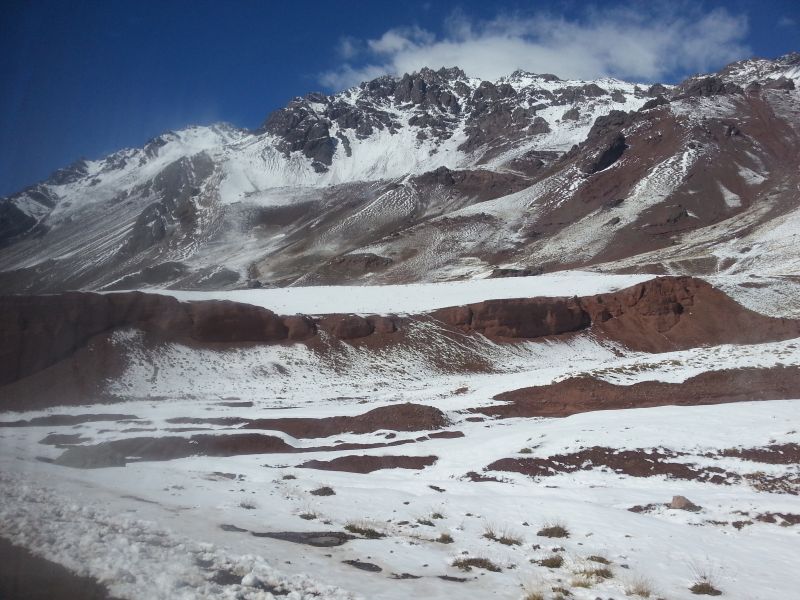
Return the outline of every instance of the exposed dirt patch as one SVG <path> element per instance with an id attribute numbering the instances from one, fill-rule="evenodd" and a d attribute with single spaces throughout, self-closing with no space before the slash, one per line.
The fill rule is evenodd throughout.
<path id="1" fill-rule="evenodd" d="M 85 437 L 80 434 L 50 434 L 38 442 L 41 444 L 52 445 L 61 448 L 90 441 L 90 438 Z"/>
<path id="2" fill-rule="evenodd" d="M 744 401 L 800 398 L 800 367 L 777 366 L 770 368 L 751 368 L 733 369 L 705 372 L 679 383 L 670 383 L 655 381 L 645 381 L 630 385 L 618 385 L 591 377 L 574 377 L 549 385 L 524 388 L 500 394 L 493 399 L 510 402 L 506 405 L 475 408 L 475 412 L 501 417 L 562 417 L 595 410 L 638 408 L 671 405 L 704 405 Z M 783 456 L 775 452 L 758 454 L 762 456 Z M 794 454 L 790 453 L 784 456 L 796 456 L 797 448 Z"/>
<path id="3" fill-rule="evenodd" d="M 350 455 L 335 458 L 329 461 L 312 460 L 302 464 L 298 467 L 324 470 L 341 471 L 366 474 L 377 470 L 398 468 L 420 470 L 435 463 L 439 458 L 435 456 L 391 456 Z"/>
<path id="4" fill-rule="evenodd" d="M 647 450 L 621 450 L 612 448 L 595 446 L 575 453 L 555 455 L 545 458 L 507 458 L 496 461 L 487 466 L 487 470 L 517 472 L 536 477 L 552 476 L 561 473 L 570 473 L 584 470 L 603 469 L 635 477 L 646 477 L 660 475 L 678 479 L 706 481 L 718 484 L 728 484 L 740 481 L 740 476 L 716 467 L 702 467 L 668 460 L 683 455 L 663 448 Z"/>
<path id="5" fill-rule="evenodd" d="M 343 563 L 354 567 L 360 570 L 371 572 L 381 572 L 383 569 L 379 566 L 373 563 L 356 560 L 344 560 Z"/>
<path id="6" fill-rule="evenodd" d="M 110 421 L 124 423 L 139 420 L 135 415 L 121 414 L 80 414 L 76 415 L 60 414 L 41 416 L 27 420 L 7 421 L 0 421 L 0 427 L 21 427 L 44 426 L 68 426 L 93 422 L 101 422 Z"/>
<path id="7" fill-rule="evenodd" d="M 346 533 L 335 531 L 329 532 L 252 532 L 252 535 L 259 537 L 264 537 L 317 547 L 334 547 L 342 545 L 348 541 L 357 538 L 354 536 Z"/>
<path id="8" fill-rule="evenodd" d="M 202 434 L 186 437 L 149 437 L 131 438 L 111 441 L 91 446 L 75 446 L 68 449 L 54 461 L 58 465 L 80 468 L 97 468 L 115 466 L 124 466 L 127 462 L 140 461 L 162 461 L 199 455 L 208 456 L 229 456 L 281 452 L 295 452 L 294 448 L 279 438 L 261 434 L 252 433 L 221 436 Z"/>
<path id="9" fill-rule="evenodd" d="M 742 449 L 738 448 L 726 449 L 719 452 L 719 456 L 730 457 L 734 457 L 749 461 L 770 464 L 800 465 L 800 445 L 793 443 L 775 444 L 761 448 L 756 448 Z"/>
<path id="10" fill-rule="evenodd" d="M 756 515 L 755 519 L 762 522 L 768 523 L 779 524 L 783 526 L 792 526 L 800 524 L 800 514 L 786 513 L 768 513 L 770 512 Z"/>
<path id="11" fill-rule="evenodd" d="M 403 403 L 377 408 L 357 416 L 340 416 L 317 419 L 306 418 L 260 419 L 246 422 L 241 428 L 273 430 L 281 431 L 297 438 L 317 438 L 350 433 L 364 434 L 381 430 L 402 431 L 419 431 L 440 429 L 448 425 L 448 420 L 442 412 L 434 407 L 410 403 Z"/>

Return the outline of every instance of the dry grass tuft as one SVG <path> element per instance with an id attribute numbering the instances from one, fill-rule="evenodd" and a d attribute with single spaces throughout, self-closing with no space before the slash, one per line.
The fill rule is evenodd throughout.
<path id="1" fill-rule="evenodd" d="M 554 554 L 550 556 L 540 560 L 539 563 L 541 566 L 549 568 L 560 568 L 564 562 L 564 558 L 560 555 Z"/>
<path id="2" fill-rule="evenodd" d="M 368 539 L 379 539 L 385 537 L 385 534 L 378 531 L 364 523 L 358 522 L 360 523 L 349 523 L 343 528 L 348 532 L 363 536 Z"/>
<path id="3" fill-rule="evenodd" d="M 570 536 L 568 529 L 562 523 L 546 523 L 543 528 L 538 531 L 537 535 L 550 538 L 566 538 Z"/>
<path id="4" fill-rule="evenodd" d="M 611 564 L 611 561 L 604 557 L 600 555 L 591 555 L 587 557 L 587 560 L 590 561 L 602 564 L 607 565 Z"/>
<path id="5" fill-rule="evenodd" d="M 580 575 L 597 580 L 603 580 L 613 578 L 614 576 L 613 572 L 608 568 L 590 568 L 584 569 L 580 571 Z"/>
<path id="6" fill-rule="evenodd" d="M 327 486 L 323 486 L 314 490 L 310 491 L 310 494 L 316 496 L 330 496 L 335 495 L 335 491 L 331 487 Z"/>
<path id="7" fill-rule="evenodd" d="M 495 541 L 508 546 L 518 546 L 522 544 L 522 537 L 507 530 L 504 530 L 498 534 L 491 526 L 487 526 L 484 531 L 483 537 L 490 540 Z"/>
<path id="8" fill-rule="evenodd" d="M 624 591 L 627 596 L 638 596 L 642 598 L 650 598 L 653 594 L 653 590 L 651 582 L 648 580 L 640 577 L 632 580 L 625 586 Z"/>
<path id="9" fill-rule="evenodd" d="M 446 533 L 441 533 L 440 535 L 435 541 L 440 543 L 447 544 L 453 543 L 454 541 L 453 537 L 450 534 Z"/>
<path id="10" fill-rule="evenodd" d="M 493 572 L 500 572 L 503 570 L 490 560 L 486 558 L 478 557 L 473 557 L 469 558 L 456 558 L 451 565 L 465 571 L 470 571 L 473 567 L 487 570 Z"/>

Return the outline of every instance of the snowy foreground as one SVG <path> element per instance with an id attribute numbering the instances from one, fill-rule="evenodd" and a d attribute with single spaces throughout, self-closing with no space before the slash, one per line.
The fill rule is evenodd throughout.
<path id="1" fill-rule="evenodd" d="M 121 413 L 93 422 L 63 425 L 0 427 L 0 535 L 109 586 L 112 593 L 122 598 L 447 598 L 573 598 L 580 600 L 647 597 L 674 600 L 697 598 L 688 589 L 699 581 L 709 580 L 727 599 L 766 600 L 795 597 L 799 588 L 800 525 L 790 523 L 800 512 L 798 465 L 760 462 L 718 454 L 724 449 L 800 444 L 800 399 L 592 412 L 556 419 L 530 418 L 482 419 L 468 410 L 493 405 L 495 394 L 584 373 L 622 385 L 651 380 L 681 382 L 700 373 L 722 369 L 800 365 L 800 340 L 744 346 L 717 346 L 655 355 L 632 352 L 584 335 L 567 341 L 500 346 L 487 341 L 479 349 L 497 367 L 488 372 L 449 373 L 427 364 L 412 352 L 374 357 L 353 349 L 347 365 L 327 364 L 304 346 L 256 347 L 225 352 L 168 345 L 149 355 L 136 332 L 117 337 L 136 358 L 115 386 L 130 402 L 0 415 L 2 422 L 52 415 Z M 233 425 L 220 421 L 177 425 L 181 418 L 277 418 L 355 415 L 402 401 L 440 408 L 451 422 L 444 430 L 463 437 L 432 437 L 423 432 L 381 431 L 310 439 L 264 430 L 298 449 L 328 449 L 221 457 L 200 456 L 80 470 L 51 463 L 64 449 L 41 441 L 50 434 L 79 435 L 86 444 L 142 436 L 189 436 L 199 433 L 229 434 Z M 260 304 L 278 312 L 411 312 L 496 297 L 589 294 L 627 286 L 647 277 L 576 275 L 419 286 L 406 295 L 380 288 L 298 289 L 237 292 L 230 299 Z M 625 474 L 602 466 L 538 477 L 485 468 L 503 458 L 546 458 L 594 447 L 655 451 L 675 462 L 742 475 L 740 480 L 725 485 L 697 480 Z M 304 462 L 354 455 L 437 458 L 423 469 L 385 468 L 366 474 L 301 467 Z M 345 544 L 316 546 L 296 541 L 305 532 L 339 534 L 356 531 Z M 786 488 L 765 491 L 753 483 L 753 476 L 786 478 Z M 674 495 L 684 495 L 701 508 L 695 512 L 667 508 Z M 460 569 L 452 563 L 468 558 L 487 558 L 493 568 Z M 374 444 L 408 441 L 391 447 L 339 450 L 338 443 Z M 568 537 L 546 537 L 539 532 L 555 523 L 567 529 Z M 295 540 L 260 536 L 252 533 L 291 533 Z M 334 495 L 311 494 L 327 485 Z M 197 299 L 199 294 L 174 293 L 183 299 Z M 743 295 L 739 301 L 755 305 L 757 300 Z"/>

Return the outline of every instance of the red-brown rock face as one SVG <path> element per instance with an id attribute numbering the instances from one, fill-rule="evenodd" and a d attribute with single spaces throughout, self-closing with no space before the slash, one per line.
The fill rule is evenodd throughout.
<path id="1" fill-rule="evenodd" d="M 618 342 L 632 349 L 653 352 L 661 352 L 690 347 L 731 343 L 756 343 L 800 336 L 800 321 L 771 318 L 746 309 L 706 282 L 690 277 L 660 277 L 617 292 L 578 298 L 544 298 L 493 300 L 464 306 L 444 308 L 432 313 L 433 317 L 464 332 L 474 332 L 498 339 L 525 339 L 570 333 L 591 327 L 595 334 Z"/>
<path id="2" fill-rule="evenodd" d="M 353 343 L 386 344 L 405 338 L 393 335 L 405 320 L 396 317 L 345 315 L 330 315 L 317 319 L 301 315 L 285 317 L 259 307 L 227 301 L 182 303 L 169 296 L 133 292 L 116 294 L 70 293 L 47 296 L 0 296 L 0 385 L 12 383 L 44 369 L 75 353 L 97 335 L 123 328 L 137 328 L 161 340 L 198 344 L 282 343 L 314 339 L 319 328 L 335 338 Z M 632 349 L 653 352 L 727 343 L 754 343 L 800 337 L 800 321 L 770 318 L 746 309 L 704 281 L 686 277 L 660 277 L 617 292 L 581 298 L 542 298 L 497 300 L 441 309 L 428 314 L 452 329 L 506 341 L 572 333 L 590 328 L 595 335 L 617 342 Z"/>
<path id="3" fill-rule="evenodd" d="M 433 316 L 446 323 L 467 332 L 471 331 L 483 334 L 489 337 L 510 338 L 531 338 L 561 334 L 580 330 L 589 326 L 591 322 L 589 316 L 581 307 L 576 299 L 554 298 L 534 298 L 528 299 L 494 300 L 458 307 L 447 308 L 434 312 Z"/>
<path id="4" fill-rule="evenodd" d="M 38 371 L 69 355 L 95 335 L 119 328 L 133 327 L 169 340 L 214 343 L 218 342 L 237 343 L 251 342 L 272 343 L 288 339 L 290 330 L 299 338 L 309 332 L 299 325 L 296 318 L 287 318 L 288 326 L 283 318 L 266 309 L 227 301 L 182 303 L 169 296 L 133 292 L 116 294 L 67 293 L 49 296 L 11 296 L 0 299 L 0 329 L 4 333 L 0 342 L 0 385 L 12 382 Z"/>

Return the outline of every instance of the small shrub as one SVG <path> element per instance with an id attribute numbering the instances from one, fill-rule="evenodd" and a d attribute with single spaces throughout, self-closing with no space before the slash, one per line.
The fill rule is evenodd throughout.
<path id="1" fill-rule="evenodd" d="M 435 541 L 440 543 L 447 544 L 453 543 L 454 541 L 453 537 L 450 534 L 446 533 L 441 533 L 440 535 Z"/>
<path id="2" fill-rule="evenodd" d="M 528 592 L 525 596 L 523 600 L 546 600 L 546 599 L 545 595 L 541 592 L 537 591 L 531 591 L 533 592 Z"/>
<path id="3" fill-rule="evenodd" d="M 715 587 L 712 582 L 706 579 L 695 583 L 689 589 L 693 594 L 700 595 L 718 596 L 723 593 Z"/>
<path id="4" fill-rule="evenodd" d="M 556 554 L 555 554 L 540 560 L 539 563 L 542 566 L 549 568 L 559 568 L 563 565 L 564 561 L 563 556 Z"/>
<path id="5" fill-rule="evenodd" d="M 384 537 L 386 535 L 362 523 L 349 523 L 343 528 L 348 532 L 363 536 L 368 539 L 379 539 Z"/>
<path id="6" fill-rule="evenodd" d="M 314 490 L 310 491 L 310 494 L 316 496 L 330 496 L 335 495 L 335 491 L 331 487 L 327 486 L 323 486 Z"/>
<path id="7" fill-rule="evenodd" d="M 252 501 L 248 500 L 244 500 L 240 501 L 239 506 L 244 509 L 251 510 L 255 509 L 257 508 L 256 504 Z"/>
<path id="8" fill-rule="evenodd" d="M 300 518 L 306 520 L 313 520 L 317 518 L 316 514 L 312 512 L 304 512 L 299 515 Z"/>
<path id="9" fill-rule="evenodd" d="M 451 565 L 464 571 L 470 571 L 473 567 L 487 570 L 493 572 L 501 572 L 502 569 L 487 558 L 475 557 L 470 558 L 459 558 L 453 561 Z"/>
<path id="10" fill-rule="evenodd" d="M 588 557 L 587 556 L 587 560 L 598 563 L 606 565 L 611 564 L 611 561 L 610 561 L 604 557 L 599 555 L 592 555 Z"/>
<path id="11" fill-rule="evenodd" d="M 431 514 L 431 519 L 437 519 L 437 520 L 445 518 L 443 514 L 439 512 L 435 512 Z"/>
<path id="12" fill-rule="evenodd" d="M 537 535 L 550 538 L 565 538 L 569 537 L 569 531 L 564 525 L 557 523 L 549 523 L 537 532 Z"/>
<path id="13" fill-rule="evenodd" d="M 420 518 L 416 520 L 417 524 L 433 527 L 435 526 L 433 522 L 430 519 Z"/>
<path id="14" fill-rule="evenodd" d="M 554 593 L 563 598 L 569 597 L 573 595 L 572 594 L 571 591 L 567 589 L 562 587 L 556 586 L 557 587 L 552 587 L 551 589 Z"/>
<path id="15" fill-rule="evenodd" d="M 521 448 L 519 451 L 520 454 L 532 454 L 532 449 L 528 447 L 523 447 L 525 448 Z"/>
<path id="16" fill-rule="evenodd" d="M 295 480 L 298 478 L 294 475 L 290 474 L 287 474 L 282 476 L 282 480 Z"/>

